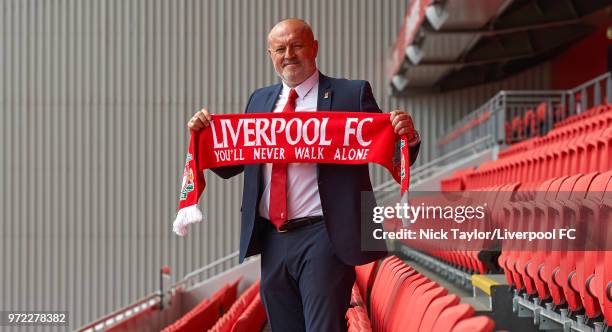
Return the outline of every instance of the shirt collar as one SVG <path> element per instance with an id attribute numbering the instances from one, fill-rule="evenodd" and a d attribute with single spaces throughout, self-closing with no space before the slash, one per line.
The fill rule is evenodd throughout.
<path id="1" fill-rule="evenodd" d="M 299 98 L 304 98 L 312 89 L 319 81 L 319 72 L 317 69 L 310 77 L 303 82 L 297 86 L 295 88 Z M 283 82 L 283 89 L 282 94 L 287 96 L 291 88 Z"/>

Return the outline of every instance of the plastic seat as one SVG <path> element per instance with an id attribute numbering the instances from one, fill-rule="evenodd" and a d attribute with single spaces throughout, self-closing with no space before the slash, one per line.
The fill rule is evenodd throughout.
<path id="1" fill-rule="evenodd" d="M 543 202 L 546 198 L 546 196 L 551 188 L 555 188 L 553 185 L 555 178 L 554 178 L 539 184 L 533 200 L 509 204 L 513 209 L 514 216 L 512 225 L 518 230 L 536 231 L 540 225 L 536 220 L 539 216 L 536 212 L 535 206 L 537 202 Z M 529 248 L 527 243 L 522 242 L 522 246 L 511 245 L 511 251 L 510 258 L 505 266 L 512 275 L 512 281 L 517 280 L 524 287 L 528 294 L 532 294 L 536 293 L 534 278 L 529 275 L 527 268 L 534 260 L 536 252 Z"/>
<path id="2" fill-rule="evenodd" d="M 405 321 L 408 315 L 403 311 L 407 308 L 412 308 L 406 305 L 414 298 L 417 298 L 427 291 L 439 287 L 436 283 L 425 277 L 424 277 L 402 287 L 402 288 L 395 299 L 394 304 L 390 309 L 385 316 L 383 326 L 385 330 L 394 331 L 393 326 L 399 324 L 399 321 Z M 410 316 L 410 320 L 420 320 L 422 316 L 415 315 L 412 309 L 409 314 Z"/>
<path id="3" fill-rule="evenodd" d="M 411 269 L 405 263 L 395 256 L 391 256 L 383 260 L 373 284 L 370 301 L 370 309 L 372 325 L 374 327 L 377 322 L 376 321 L 381 315 L 381 307 L 391 299 L 388 298 L 393 286 L 393 277 L 398 270 L 408 271 Z"/>
<path id="4" fill-rule="evenodd" d="M 600 300 L 603 313 L 606 322 L 608 326 L 612 326 L 612 251 L 607 251 L 603 252 L 603 258 L 598 264 L 598 269 L 602 272 L 597 273 L 601 278 L 601 290 L 600 294 L 602 294 Z"/>
<path id="5" fill-rule="evenodd" d="M 243 332 L 260 331 L 266 320 L 266 313 L 258 293 L 246 309 L 242 314 L 236 321 L 232 327 L 231 332 Z"/>
<path id="6" fill-rule="evenodd" d="M 478 317 L 473 317 L 461 320 L 452 330 L 452 332 L 490 332 L 494 330 L 495 324 L 493 320 L 488 317 L 484 316 L 476 316 Z"/>
<path id="7" fill-rule="evenodd" d="M 361 307 L 352 307 L 354 308 L 349 308 L 346 315 L 348 327 L 348 332 L 371 332 L 372 330 L 371 324 L 368 316 L 366 311 Z"/>
<path id="8" fill-rule="evenodd" d="M 257 282 L 248 287 L 225 313 L 221 318 L 216 321 L 214 325 L 210 329 L 210 331 L 221 332 L 230 331 L 235 323 L 252 302 L 255 297 L 259 294 L 259 282 Z M 190 329 L 185 331 L 191 331 Z"/>
<path id="9" fill-rule="evenodd" d="M 561 255 L 559 269 L 555 276 L 557 283 L 563 288 L 564 296 L 568 304 L 570 310 L 575 311 L 582 308 L 582 302 L 579 293 L 578 288 L 574 288 L 569 281 L 576 274 L 576 261 L 583 256 L 583 250 L 575 250 L 580 248 L 573 248 L 566 245 L 561 251 Z M 592 182 L 598 174 L 596 171 L 585 175 L 579 178 L 574 186 L 570 195 L 569 199 L 559 201 L 560 208 L 564 210 L 559 212 L 562 216 L 562 220 L 574 220 L 581 222 L 587 218 L 582 214 L 583 210 L 580 205 L 587 193 Z"/>
<path id="10" fill-rule="evenodd" d="M 408 299 L 407 304 L 403 305 L 406 302 L 400 302 L 399 312 L 401 312 L 400 319 L 396 319 L 391 325 L 393 331 L 418 331 L 423 320 L 433 302 L 437 299 L 447 295 L 448 291 L 442 287 L 434 287 L 429 289 L 425 286 L 420 286 L 414 293 L 412 297 Z M 409 315 L 409 319 L 404 318 Z"/>
<path id="11" fill-rule="evenodd" d="M 587 317 L 592 318 L 599 316 L 601 309 L 598 298 L 602 295 L 597 286 L 595 271 L 598 262 L 604 259 L 604 254 L 596 249 L 591 251 L 585 251 L 576 258 L 576 272 L 569 281 L 574 289 L 578 290 Z M 599 175 L 593 179 L 585 198 L 579 201 L 582 216 L 580 220 L 587 222 L 593 222 L 599 224 L 587 225 L 592 233 L 592 234 L 603 233 L 599 226 L 600 209 L 605 190 L 612 180 L 612 171 L 610 171 Z"/>
<path id="12" fill-rule="evenodd" d="M 546 283 L 554 304 L 559 305 L 565 303 L 565 298 L 562 285 L 563 281 L 558 279 L 557 275 L 560 269 L 561 259 L 564 250 L 550 250 L 547 255 L 542 273 Z M 545 210 L 544 221 L 558 220 L 562 220 L 566 216 L 561 214 L 566 211 L 558 201 L 565 201 L 569 199 L 575 185 L 578 180 L 584 175 L 580 174 L 565 178 L 554 201 L 548 203 L 549 207 Z M 552 229 L 553 225 L 547 225 L 548 229 Z"/>
<path id="13" fill-rule="evenodd" d="M 378 261 L 373 262 L 359 266 L 355 266 L 356 278 L 356 283 L 360 292 L 361 298 L 364 300 L 366 300 L 368 294 L 368 290 L 373 286 L 374 278 L 376 273 L 376 269 Z"/>
<path id="14" fill-rule="evenodd" d="M 606 229 L 602 232 L 600 242 L 606 245 L 607 250 L 599 252 L 600 256 L 598 260 L 594 278 L 591 284 L 592 293 L 598 295 L 605 322 L 608 326 L 612 326 L 612 251 L 608 249 L 609 243 L 612 243 L 612 231 L 610 227 L 612 216 L 612 200 L 606 195 L 603 199 L 599 211 L 599 222 Z M 605 192 L 607 193 L 612 192 L 612 181 L 608 183 Z"/>
<path id="15" fill-rule="evenodd" d="M 419 327 L 419 332 L 430 332 L 435 331 L 434 327 L 438 319 L 443 311 L 450 307 L 455 306 L 459 303 L 460 300 L 458 296 L 453 294 L 450 294 L 436 299 L 430 304 L 423 318 Z"/>
<path id="16" fill-rule="evenodd" d="M 404 273 L 398 276 L 397 280 L 394 282 L 394 286 L 387 297 L 385 303 L 382 305 L 374 326 L 378 330 L 387 326 L 389 318 L 397 303 L 400 293 L 405 292 L 409 293 L 408 297 L 415 291 L 413 290 L 422 285 L 431 281 L 424 276 L 411 269 L 410 273 Z"/>
<path id="17" fill-rule="evenodd" d="M 435 325 L 431 331 L 442 332 L 451 332 L 457 323 L 462 320 L 473 316 L 474 310 L 472 306 L 468 304 L 463 303 L 448 308 L 442 312 L 437 320 Z"/>

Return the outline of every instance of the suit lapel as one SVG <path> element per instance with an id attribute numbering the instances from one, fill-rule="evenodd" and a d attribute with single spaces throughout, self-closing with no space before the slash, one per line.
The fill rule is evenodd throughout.
<path id="1" fill-rule="evenodd" d="M 317 106 L 317 110 L 325 111 L 329 111 L 331 108 L 331 103 L 333 96 L 332 92 L 330 79 L 321 73 L 319 79 L 318 95 Z"/>
<path id="2" fill-rule="evenodd" d="M 279 96 L 282 90 L 282 84 L 277 84 L 272 90 L 269 94 L 269 95 L 264 106 L 261 110 L 260 112 L 263 113 L 270 113 L 273 111 Z"/>
<path id="3" fill-rule="evenodd" d="M 333 96 L 331 86 L 331 82 L 329 78 L 324 75 L 320 73 L 319 80 L 318 94 L 317 107 L 317 111 L 327 111 L 331 110 L 331 103 Z M 317 178 L 320 180 L 320 172 L 321 164 L 317 164 L 316 170 L 317 172 Z M 319 194 L 321 195 L 321 189 L 319 184 Z M 322 181 L 317 181 L 319 183 Z"/>

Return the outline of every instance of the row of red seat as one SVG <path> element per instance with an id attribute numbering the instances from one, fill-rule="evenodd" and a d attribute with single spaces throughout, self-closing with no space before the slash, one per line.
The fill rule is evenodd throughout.
<path id="1" fill-rule="evenodd" d="M 164 329 L 164 332 L 188 331 L 199 330 L 207 330 L 213 326 L 223 312 L 227 311 L 236 300 L 237 294 L 237 289 L 239 281 L 229 284 L 228 284 L 212 295 L 211 299 L 205 299 L 184 315 L 179 319 Z"/>
<path id="2" fill-rule="evenodd" d="M 546 102 L 542 102 L 535 109 L 528 109 L 524 115 L 516 115 L 510 120 L 505 123 L 506 142 L 510 143 L 541 135 L 547 130 L 546 125 L 548 121 L 548 111 Z"/>
<path id="3" fill-rule="evenodd" d="M 467 173 L 459 173 L 441 183 L 443 190 L 490 190 L 504 186 L 511 187 L 520 184 L 510 201 L 503 205 L 497 221 L 499 227 L 505 227 L 515 230 L 546 231 L 552 228 L 551 220 L 567 220 L 571 217 L 578 221 L 590 220 L 595 222 L 586 226 L 608 225 L 612 202 L 603 194 L 612 191 L 612 127 L 611 104 L 592 109 L 573 117 L 559 125 L 545 136 L 522 143 L 521 148 L 499 160 L 484 163 L 476 170 Z M 603 314 L 606 323 L 612 326 L 612 251 L 588 251 L 560 250 L 542 247 L 543 243 L 519 245 L 515 242 L 506 245 L 497 262 L 505 272 L 508 283 L 530 295 L 535 295 L 556 305 L 567 304 L 570 311 L 584 309 L 587 318 L 595 318 Z M 610 236 L 606 232 L 600 236 Z M 604 239 L 601 244 L 612 239 Z"/>
<path id="4" fill-rule="evenodd" d="M 237 290 L 240 279 L 230 284 L 227 284 L 218 291 L 214 293 L 210 299 L 205 299 L 184 315 L 163 330 L 163 332 L 179 332 L 202 331 L 229 332 L 259 332 L 265 321 L 265 312 L 259 296 L 259 282 L 254 283 L 237 299 Z"/>
<path id="5" fill-rule="evenodd" d="M 259 332 L 266 319 L 266 313 L 260 298 L 259 291 L 259 282 L 256 282 L 247 289 L 240 297 L 216 323 L 209 331 L 214 332 L 248 332 L 250 331 Z"/>
<path id="6" fill-rule="evenodd" d="M 608 103 L 607 105 L 600 105 L 592 108 L 584 112 L 579 113 L 573 116 L 571 116 L 559 122 L 555 123 L 554 128 L 558 128 L 578 122 L 579 122 L 591 116 L 605 112 L 609 110 L 612 105 Z"/>
<path id="7" fill-rule="evenodd" d="M 391 256 L 380 262 L 380 267 L 376 270 L 376 262 L 360 267 L 356 267 L 357 277 L 351 302 L 353 306 L 347 311 L 347 318 L 349 331 L 391 331 L 481 332 L 492 331 L 494 327 L 494 322 L 486 316 L 473 317 L 474 309 L 468 304 L 460 304 L 458 296 L 454 295 L 449 295 L 447 290 L 421 274 L 395 256 Z M 369 297 L 366 290 L 369 288 L 367 283 L 371 283 L 371 292 Z M 363 301 L 364 297 L 370 301 Z"/>
<path id="8" fill-rule="evenodd" d="M 468 243 L 460 239 L 437 241 L 432 241 L 426 238 L 417 237 L 416 239 L 404 239 L 400 241 L 404 244 L 441 260 L 469 274 L 483 274 L 500 271 L 496 260 L 496 256 L 490 251 L 493 243 L 491 239 L 473 239 Z M 490 230 L 495 224 L 493 219 L 505 204 L 513 198 L 514 193 L 519 187 L 519 183 L 510 183 L 510 184 L 494 186 L 477 190 L 461 192 L 457 189 L 454 196 L 449 193 L 443 195 L 437 194 L 415 197 L 410 200 L 410 206 L 437 207 L 464 209 L 469 206 L 473 207 L 478 206 L 484 207 L 484 219 L 478 222 L 478 230 L 484 232 Z M 419 215 L 417 225 L 410 228 L 414 231 L 433 229 L 449 232 L 451 228 L 461 232 L 469 232 L 473 230 L 475 225 L 472 217 L 468 218 L 462 222 L 453 223 L 449 226 L 441 223 L 441 217 Z M 386 231 L 397 232 L 403 227 L 399 220 L 391 220 L 383 225 Z"/>
<path id="9" fill-rule="evenodd" d="M 589 119 L 574 127 L 585 128 L 577 135 L 564 138 L 552 143 L 535 147 L 528 151 L 514 156 L 494 161 L 483 163 L 479 169 L 464 176 L 466 190 L 517 181 L 529 186 L 552 177 L 570 174 L 584 173 L 596 171 L 606 171 L 612 169 L 612 159 L 610 155 L 612 151 L 612 128 L 608 126 L 612 123 L 612 112 L 608 112 Z"/>
<path id="10" fill-rule="evenodd" d="M 453 173 L 450 177 L 446 178 L 441 181 L 441 191 L 445 192 L 454 191 L 463 191 L 465 188 L 465 182 L 464 177 L 473 172 L 475 168 L 470 166 L 469 168 L 458 170 Z"/>
<path id="11" fill-rule="evenodd" d="M 531 147 L 538 147 L 565 140 L 566 139 L 573 138 L 598 129 L 607 128 L 610 124 L 610 117 L 605 115 L 612 109 L 612 104 L 608 105 L 601 105 L 590 110 L 570 117 L 566 120 L 572 120 L 562 126 L 559 126 L 551 130 L 547 135 L 530 140 L 528 143 L 532 143 Z"/>
<path id="12" fill-rule="evenodd" d="M 529 151 L 531 148 L 549 144 L 568 138 L 582 134 L 584 130 L 589 131 L 588 126 L 589 122 L 584 120 L 594 117 L 612 110 L 612 104 L 607 104 L 594 107 L 586 111 L 569 117 L 562 121 L 556 123 L 553 129 L 543 136 L 533 138 L 515 143 L 499 153 L 499 158 L 501 159 Z M 606 125 L 610 124 L 609 119 Z"/>
<path id="13" fill-rule="evenodd" d="M 553 304 L 558 305 L 567 304 L 570 311 L 584 309 L 588 318 L 597 318 L 602 312 L 608 325 L 612 324 L 612 305 L 610 289 L 612 285 L 612 251 L 557 250 L 561 248 L 548 248 L 542 241 L 522 246 L 512 246 L 512 250 L 504 250 L 499 258 L 499 264 L 504 270 L 508 283 L 532 295 L 536 295 L 542 299 L 551 299 Z M 504 220 L 510 229 L 518 229 L 534 231 L 545 231 L 553 228 L 553 222 L 570 219 L 584 222 L 588 219 L 587 215 L 593 216 L 590 227 L 598 229 L 590 229 L 595 234 L 599 233 L 598 225 L 609 222 L 606 212 L 612 211 L 612 202 L 603 193 L 612 192 L 612 170 L 604 173 L 597 172 L 552 178 L 539 184 L 535 199 L 513 202 L 504 207 Z M 609 236 L 606 229 L 602 235 Z"/>

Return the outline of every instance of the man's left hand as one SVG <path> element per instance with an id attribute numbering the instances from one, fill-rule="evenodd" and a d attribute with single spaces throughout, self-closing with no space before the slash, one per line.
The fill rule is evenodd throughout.
<path id="1" fill-rule="evenodd" d="M 408 134 L 412 137 L 408 137 L 409 142 L 414 138 L 415 132 L 413 121 L 410 115 L 406 112 L 396 109 L 390 113 L 390 120 L 396 134 L 401 135 Z"/>

